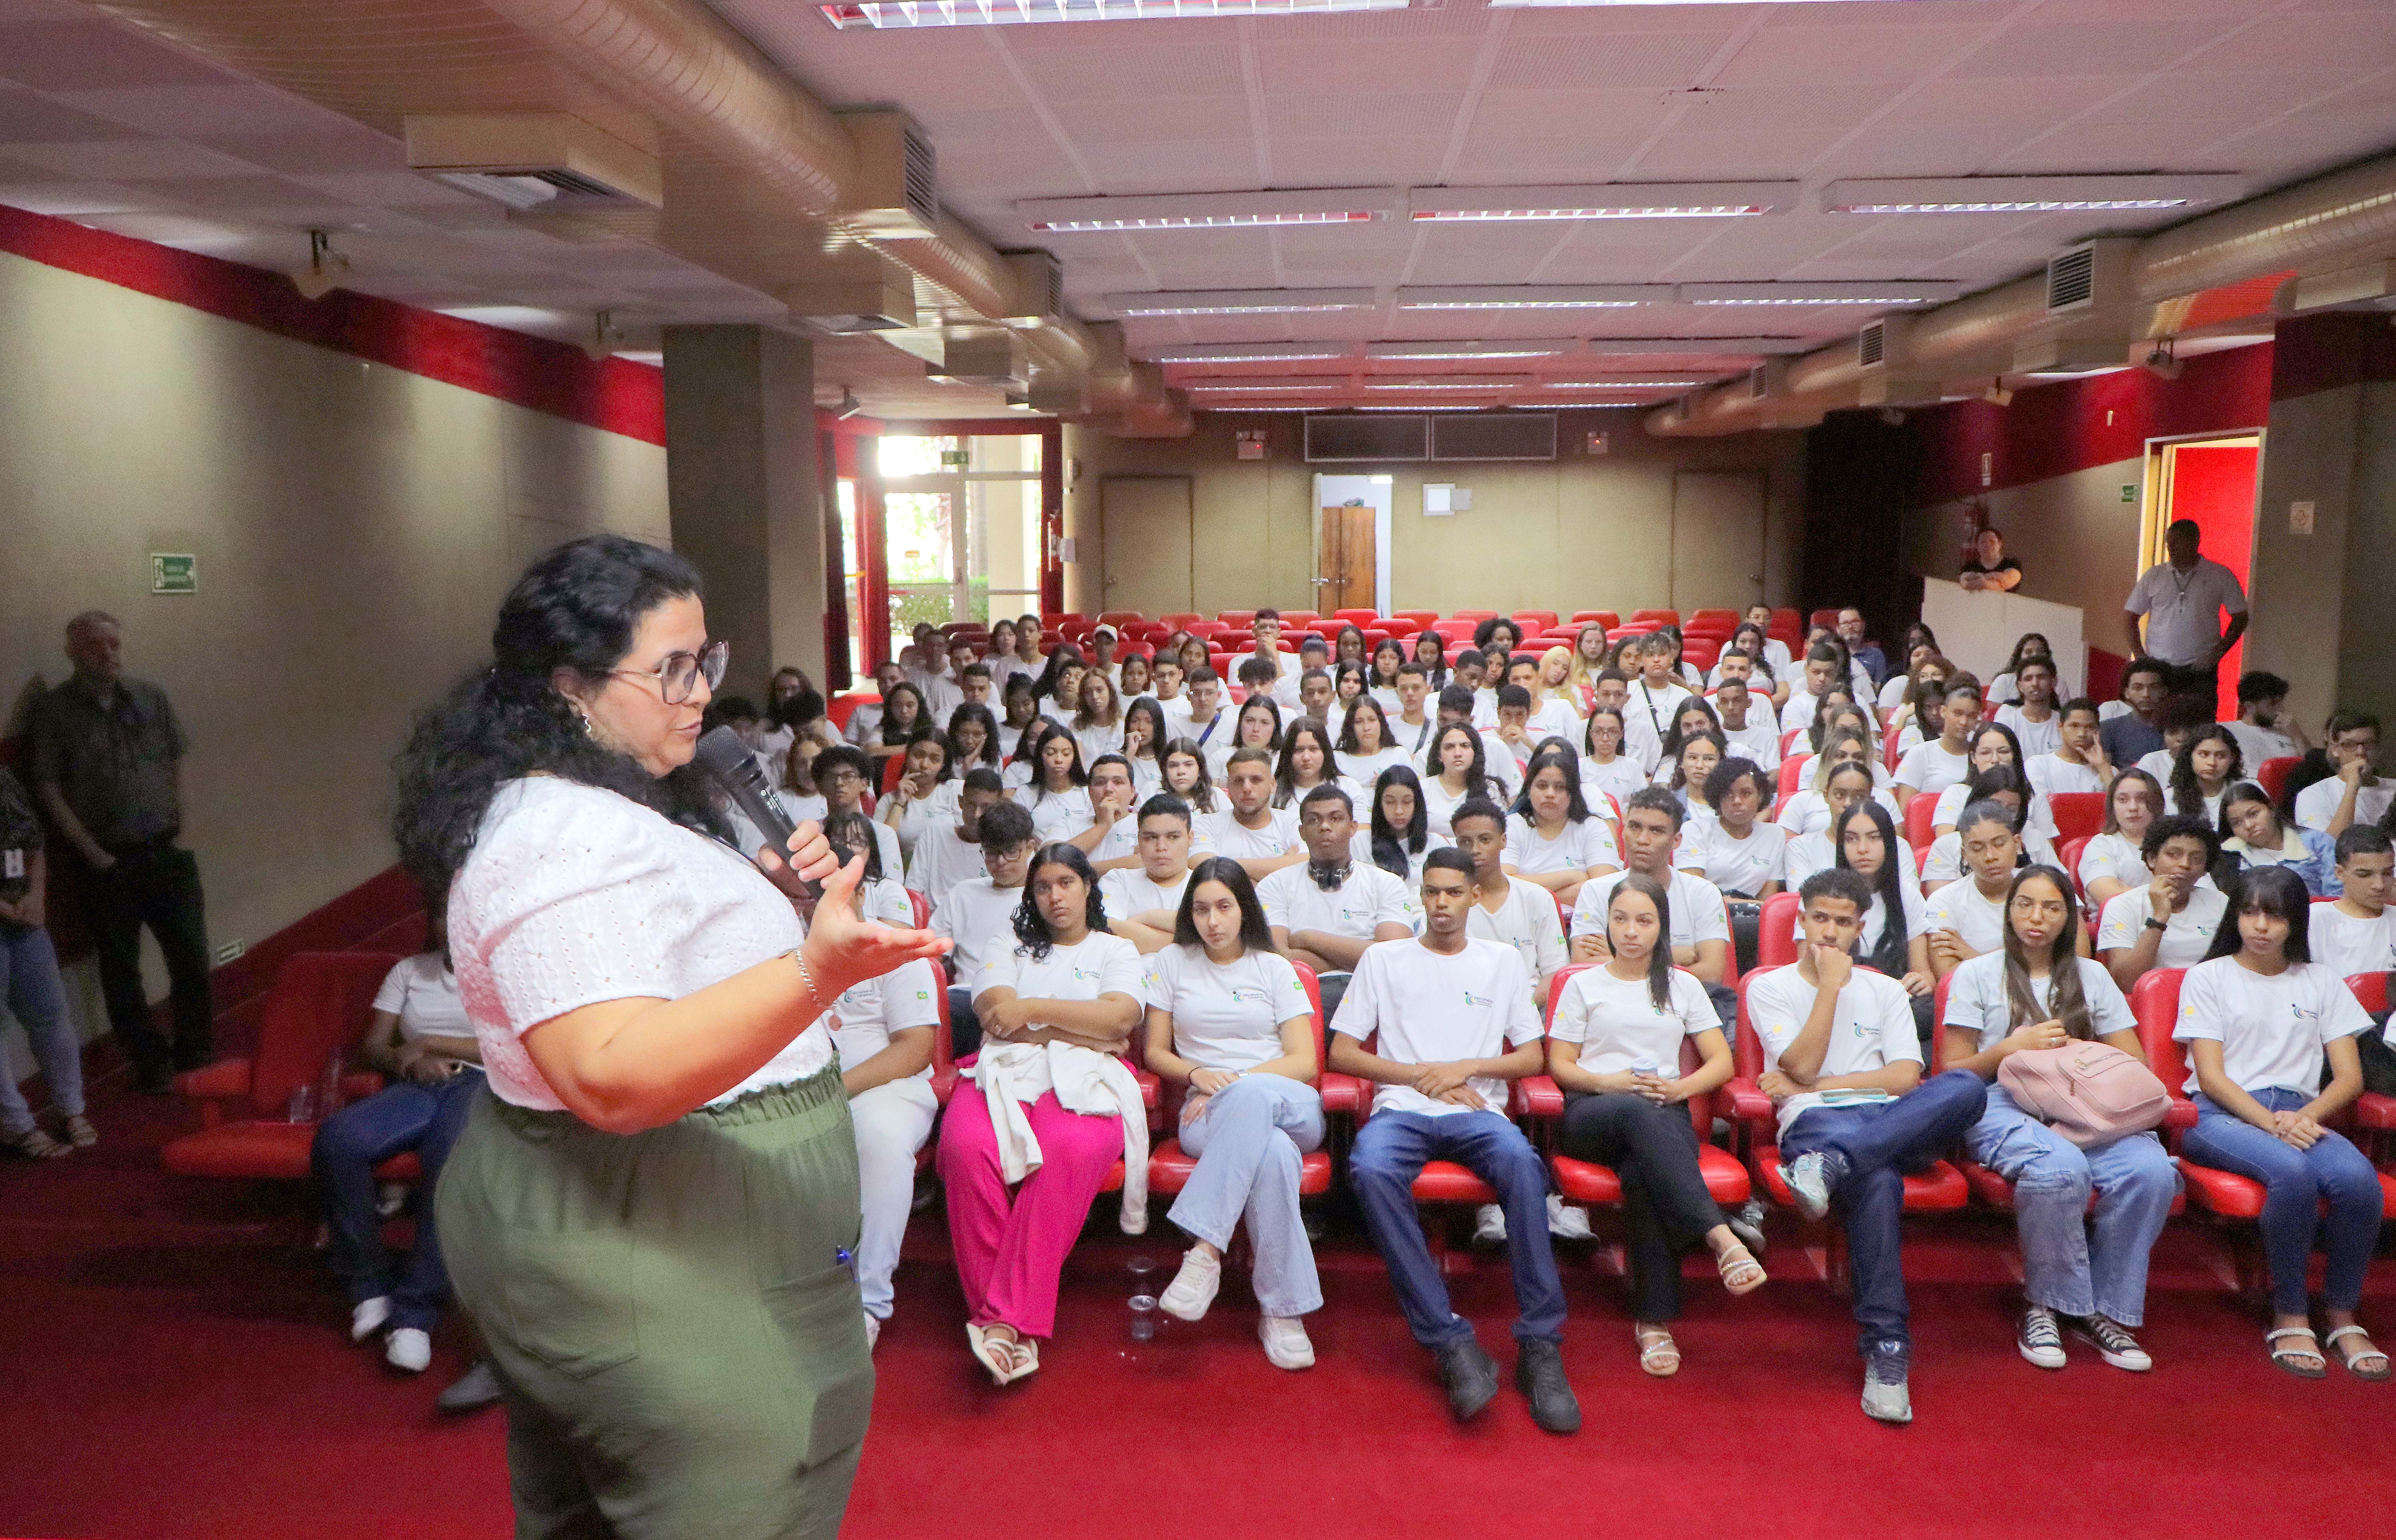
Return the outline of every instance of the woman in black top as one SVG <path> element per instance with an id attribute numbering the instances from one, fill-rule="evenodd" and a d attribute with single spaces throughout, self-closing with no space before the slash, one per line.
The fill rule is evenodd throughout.
<path id="1" fill-rule="evenodd" d="M 2019 588 L 2024 576 L 2020 562 L 2003 554 L 2003 538 L 1994 528 L 1983 528 L 1976 538 L 1974 556 L 1963 565 L 1959 585 L 1968 590 L 2010 591 Z"/>

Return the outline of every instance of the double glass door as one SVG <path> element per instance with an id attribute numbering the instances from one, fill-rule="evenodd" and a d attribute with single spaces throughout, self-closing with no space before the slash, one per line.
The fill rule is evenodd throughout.
<path id="1" fill-rule="evenodd" d="M 947 437 L 885 436 L 879 441 L 891 657 L 908 644 L 916 624 L 981 623 L 1037 611 L 1043 564 L 1041 436 L 1024 434 Z"/>

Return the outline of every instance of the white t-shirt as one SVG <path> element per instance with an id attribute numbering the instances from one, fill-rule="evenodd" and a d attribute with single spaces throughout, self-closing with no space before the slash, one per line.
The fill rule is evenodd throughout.
<path id="1" fill-rule="evenodd" d="M 2297 756 L 2298 751 L 2290 738 L 2274 729 L 2265 728 L 2239 719 L 2219 724 L 2231 734 L 2241 749 L 2243 763 L 2250 777 L 2255 776 L 2264 763 L 2274 758 Z"/>
<path id="2" fill-rule="evenodd" d="M 1112 727 L 1095 724 L 1075 730 L 1073 735 L 1080 748 L 1083 763 L 1087 766 L 1103 754 L 1120 753 L 1123 746 L 1124 729 L 1120 718 Z"/>
<path id="3" fill-rule="evenodd" d="M 1913 870 L 1910 853 L 1907 851 L 1897 884 L 1906 938 L 1910 940 L 1927 934 L 1926 904 L 1919 886 L 1908 874 Z M 1866 879 L 1873 896 L 1861 922 L 1855 955 L 1867 958 L 1878 949 L 1885 930 L 1887 911 L 1876 882 Z M 1804 836 L 1805 841 L 1819 841 L 1820 865 L 1808 869 L 1806 876 L 1835 864 L 1830 856 L 1826 836 Z M 1792 916 L 1790 925 L 1792 937 L 1803 943 L 1803 914 Z M 1791 843 L 1791 861 L 1798 859 L 1797 847 L 1803 841 Z M 1793 890 L 1802 884 L 1802 879 L 1792 879 L 1789 886 Z"/>
<path id="4" fill-rule="evenodd" d="M 1970 778 L 1972 772 L 1968 752 L 1950 752 L 1939 738 L 1917 744 L 1906 751 L 1893 775 L 1897 784 L 1913 788 L 1917 792 L 1937 793 Z"/>
<path id="5" fill-rule="evenodd" d="M 2140 847 L 2119 833 L 2097 833 L 2083 846 L 2076 875 L 2084 890 L 2099 878 L 2110 878 L 2131 888 L 2143 887 L 2152 882 L 2152 872 L 2144 861 Z"/>
<path id="6" fill-rule="evenodd" d="M 1496 1057 L 1543 1036 L 1524 971 L 1511 947 L 1468 936 L 1461 953 L 1442 955 L 1417 940 L 1375 945 L 1364 951 L 1339 1005 L 1332 1029 L 1363 1042 L 1379 1037 L 1375 1053 L 1397 1063 L 1418 1064 Z M 1409 1085 L 1379 1084 L 1374 1089 L 1374 1113 L 1397 1110 L 1438 1117 L 1468 1110 L 1463 1107 L 1426 1096 Z M 1503 1116 L 1509 1095 L 1505 1080 L 1476 1076 L 1466 1082 L 1492 1110 Z"/>
<path id="7" fill-rule="evenodd" d="M 1421 909 L 1406 882 L 1369 863 L 1351 860 L 1344 879 L 1335 891 L 1322 891 L 1310 874 L 1311 862 L 1283 867 L 1257 883 L 1258 897 L 1269 924 L 1297 931 L 1320 931 L 1358 940 L 1371 940 L 1380 923 L 1399 923 L 1415 933 L 1421 925 Z"/>
<path id="8" fill-rule="evenodd" d="M 1638 760 L 1649 775 L 1661 758 L 1663 741 L 1683 704 L 1695 697 L 1689 690 L 1669 681 L 1661 689 L 1651 692 L 1644 677 L 1632 681 L 1622 714 L 1626 727 L 1622 752 Z"/>
<path id="9" fill-rule="evenodd" d="M 2034 755 L 2028 760 L 2026 773 L 2033 789 L 2043 799 L 2057 793 L 2102 792 L 2106 788 L 2096 771 L 2089 765 L 2066 762 L 2051 750 Z"/>
<path id="10" fill-rule="evenodd" d="M 1422 777 L 1420 793 L 1425 811 L 1428 831 L 1433 834 L 1449 837 L 1453 833 L 1451 818 L 1456 808 L 1468 799 L 1470 792 L 1450 793 L 1437 777 Z M 1484 777 L 1483 796 L 1503 806 L 1503 789 Z"/>
<path id="11" fill-rule="evenodd" d="M 1228 965 L 1210 962 L 1202 947 L 1168 946 L 1148 959 L 1142 996 L 1146 1004 L 1172 1014 L 1173 1053 L 1203 1068 L 1241 1072 L 1281 1056 L 1279 1024 L 1293 1017 L 1311 1016 L 1310 1002 L 1293 964 L 1276 951 L 1250 949 Z"/>
<path id="12" fill-rule="evenodd" d="M 1509 880 L 1507 895 L 1494 912 L 1476 901 L 1468 909 L 1467 935 L 1504 943 L 1516 951 L 1530 976 L 1535 989 L 1570 961 L 1554 896 L 1537 885 L 1517 877 Z"/>
<path id="13" fill-rule="evenodd" d="M 2183 576 L 2168 561 L 2152 566 L 2137 579 L 2123 605 L 2128 614 L 2147 616 L 2146 652 L 2161 660 L 2178 666 L 2195 666 L 2218 644 L 2222 631 L 2221 612 L 2226 609 L 2232 616 L 2246 614 L 2248 604 L 2236 577 L 2222 564 L 2200 556 L 2193 570 Z"/>
<path id="14" fill-rule="evenodd" d="M 1032 816 L 1034 840 L 1042 844 L 1068 840 L 1091 827 L 1094 821 L 1092 804 L 1086 787 L 1072 787 L 1059 793 L 1044 789 L 1020 792 L 1015 800 L 1024 804 Z"/>
<path id="15" fill-rule="evenodd" d="M 936 909 L 956 883 L 988 871 L 981 843 L 964 841 L 956 823 L 931 826 L 917 843 L 904 876 L 906 888 L 923 894 Z"/>
<path id="16" fill-rule="evenodd" d="M 2174 1040 L 2184 1042 L 2208 1039 L 2222 1043 L 2224 1073 L 2230 1082 L 2250 1094 L 2278 1087 L 2310 1096 L 2320 1089 L 2328 1042 L 2371 1030 L 2370 1019 L 2338 975 L 2320 962 L 2292 963 L 2277 976 L 2268 976 L 2248 970 L 2232 955 L 2192 965 L 2182 979 Z M 2185 1090 L 2192 1095 L 2200 1089 L 2192 1055 Z"/>
<path id="17" fill-rule="evenodd" d="M 446 914 L 451 955 L 466 1013 L 473 1022 L 492 1093 L 512 1104 L 546 1110 L 566 1110 L 524 1046 L 525 1032 L 582 1006 L 624 998 L 675 1000 L 797 949 L 805 933 L 785 895 L 734 850 L 613 792 L 552 776 L 508 781 L 492 798 L 473 849 L 452 885 Z M 712 1106 L 758 1089 L 808 1079 L 831 1062 L 833 1042 L 820 1016 L 745 1081 L 713 1099 Z"/>
<path id="18" fill-rule="evenodd" d="M 1748 758 L 1767 773 L 1776 772 L 1782 759 L 1780 751 L 1781 731 L 1768 720 L 1769 703 L 1751 699 L 1746 726 L 1736 730 L 1723 728 L 1730 755 Z"/>
<path id="19" fill-rule="evenodd" d="M 1667 889 L 1671 945 L 1692 948 L 1706 940 L 1731 941 L 1726 910 L 1719 889 L 1703 878 L 1685 871 L 1673 871 Z M 1585 883 L 1576 901 L 1570 928 L 1571 936 L 1604 935 L 1609 901 L 1614 889 L 1627 872 L 1606 874 Z"/>
<path id="20" fill-rule="evenodd" d="M 1785 882 L 1789 835 L 1775 824 L 1759 820 L 1752 825 L 1749 836 L 1743 841 L 1732 837 L 1716 819 L 1691 825 L 1675 856 L 1675 864 L 1701 871 L 1706 879 L 1725 894 L 1757 895 L 1765 883 Z"/>
<path id="21" fill-rule="evenodd" d="M 1999 708 L 1994 718 L 1997 724 L 2010 728 L 2015 734 L 2026 762 L 2030 757 L 2052 753 L 2060 747 L 2061 711 L 2051 707 L 2044 722 L 2033 721 L 2025 715 L 2018 705 L 2008 704 Z"/>
<path id="22" fill-rule="evenodd" d="M 1827 833 L 1830 824 L 1830 810 L 1826 799 L 1820 792 L 1808 789 L 1792 794 L 1775 821 L 1793 836 L 1817 832 Z M 1872 793 L 1873 799 L 1889 811 L 1893 823 L 1901 830 L 1905 821 L 1896 805 L 1893 791 L 1882 788 Z"/>
<path id="23" fill-rule="evenodd" d="M 1402 880 L 1410 892 L 1418 892 L 1426 858 L 1431 851 L 1452 847 L 1453 842 L 1449 835 L 1427 830 L 1423 849 L 1419 851 L 1406 850 L 1407 872 Z M 1350 852 L 1351 861 L 1366 865 L 1378 865 L 1374 856 L 1371 829 L 1360 826 L 1351 838 Z"/>
<path id="24" fill-rule="evenodd" d="M 1412 765 L 1412 757 L 1406 749 L 1391 745 L 1371 753 L 1341 751 L 1336 754 L 1344 774 L 1353 780 L 1366 787 L 1374 786 L 1382 771 L 1393 765 Z M 1402 732 L 1393 714 L 1388 723 L 1392 732 Z"/>
<path id="25" fill-rule="evenodd" d="M 471 1039 L 478 1035 L 463 1003 L 457 978 L 436 952 L 423 952 L 405 958 L 388 972 L 372 1002 L 372 1010 L 395 1015 L 403 1040 L 412 1042 L 430 1036 Z"/>
<path id="26" fill-rule="evenodd" d="M 1921 876 L 1923 883 L 1951 883 L 1964 876 L 1961 852 L 1960 832 L 1950 830 L 1937 837 L 1923 854 Z M 2032 863 L 2060 866 L 2060 858 L 2047 836 L 2031 828 L 2019 837 Z"/>
<path id="27" fill-rule="evenodd" d="M 2200 886 L 2192 890 L 2182 909 L 2169 919 L 2155 953 L 2154 968 L 2190 968 L 2202 962 L 2228 909 L 2228 897 L 2216 889 Z M 2151 914 L 2150 888 L 2142 884 L 2121 893 L 2104 906 L 2094 944 L 2098 952 L 2135 948 Z"/>
<path id="28" fill-rule="evenodd" d="M 2396 905 L 2385 909 L 2377 919 L 2361 919 L 2346 915 L 2335 903 L 2314 905 L 2309 914 L 2309 943 L 2314 961 L 2331 968 L 2341 978 L 2360 974 L 2396 971 Z"/>
<path id="29" fill-rule="evenodd" d="M 1103 910 L 1111 923 L 1119 923 L 1156 909 L 1177 914 L 1190 878 L 1188 871 L 1179 872 L 1169 883 L 1158 883 L 1140 867 L 1116 869 L 1100 875 L 1099 895 Z"/>
<path id="30" fill-rule="evenodd" d="M 1872 1073 L 1898 1061 L 1923 1063 L 1910 997 L 1897 980 L 1857 967 L 1840 992 L 1827 1045 L 1817 1078 Z M 1747 989 L 1748 1016 L 1763 1045 L 1764 1070 L 1776 1069 L 1781 1054 L 1801 1035 L 1819 992 L 1793 964 L 1764 971 Z M 1787 1099 L 1777 1110 L 1777 1130 L 1783 1138 L 1801 1115 L 1817 1107 L 1852 1107 L 1897 1099 L 1886 1091 L 1850 1089 L 1828 1093 L 1804 1093 Z"/>
<path id="31" fill-rule="evenodd" d="M 1950 931 L 1977 953 L 1998 950 L 2003 947 L 2004 895 L 1990 898 L 1980 893 L 1977 880 L 1965 878 L 1948 883 L 1924 899 L 1923 921 L 1927 932 Z"/>
<path id="32" fill-rule="evenodd" d="M 992 959 L 1015 945 L 1012 923 L 1025 895 L 1022 885 L 1000 889 L 992 881 L 986 874 L 958 881 L 933 912 L 930 928 L 937 935 L 953 941 L 949 968 L 953 984 L 978 993 L 983 975 Z"/>
<path id="33" fill-rule="evenodd" d="M 1617 810 L 1628 798 L 1649 783 L 1647 775 L 1631 757 L 1618 753 L 1614 760 L 1602 764 L 1585 754 L 1580 760 L 1580 776 L 1584 798 L 1595 814 L 1602 808 L 1597 795 L 1602 792 L 1614 797 Z"/>
<path id="34" fill-rule="evenodd" d="M 940 981 L 927 960 L 908 961 L 892 972 L 853 986 L 835 1001 L 833 1035 L 843 1069 L 854 1069 L 886 1048 L 894 1032 L 919 1027 L 938 1028 Z M 912 1078 L 928 1081 L 932 1072 L 929 1063 Z"/>
<path id="35" fill-rule="evenodd" d="M 2005 984 L 2005 959 L 2002 953 L 1990 953 L 1965 961 L 1950 975 L 1945 1021 L 1948 1028 L 1971 1033 L 1978 1050 L 1987 1050 L 2014 1030 Z M 2136 1029 L 2136 1023 L 2123 994 L 2101 962 L 2075 956 L 2070 960 L 2077 968 L 2093 1037 L 2100 1039 Z M 2032 996 L 2042 1011 L 2051 1011 L 2052 977 L 2030 979 Z"/>
<path id="36" fill-rule="evenodd" d="M 1260 859 L 1285 856 L 1298 849 L 1298 810 L 1266 808 L 1267 824 L 1256 830 L 1241 824 L 1234 810 L 1227 806 L 1216 813 L 1195 815 L 1192 829 L 1192 855 L 1215 856 L 1239 859 Z"/>
<path id="37" fill-rule="evenodd" d="M 1496 799 L 1503 805 L 1510 804 L 1522 787 L 1524 761 L 1516 758 L 1512 748 L 1493 729 L 1483 729 L 1478 732 L 1483 743 L 1485 775 L 1496 787 L 1502 789 L 1502 796 Z"/>
<path id="38" fill-rule="evenodd" d="M 1567 981 L 1555 1004 L 1549 1034 L 1555 1040 L 1583 1044 L 1577 1063 L 1591 1073 L 1607 1074 L 1640 1069 L 1671 1078 L 1678 1076 L 1684 1039 L 1724 1028 L 1705 986 L 1695 975 L 1677 967 L 1670 972 L 1669 1006 L 1657 1006 L 1648 978 L 1619 979 L 1604 965 L 1582 969 Z"/>
<path id="39" fill-rule="evenodd" d="M 1593 816 L 1577 822 L 1567 818 L 1561 832 L 1552 838 L 1543 835 L 1527 816 L 1517 814 L 1509 816 L 1503 865 L 1523 875 L 1564 871 L 1585 871 L 1592 866 L 1620 867 L 1621 862 L 1608 824 Z"/>
<path id="40" fill-rule="evenodd" d="M 1088 1002 L 1109 993 L 1121 993 L 1138 1002 L 1143 999 L 1144 961 L 1129 940 L 1095 930 L 1074 946 L 1052 946 L 1045 958 L 1033 958 L 1027 948 L 1018 945 L 992 959 L 974 989 L 977 997 L 997 988 L 1011 988 L 1018 998 Z"/>
<path id="41" fill-rule="evenodd" d="M 895 824 L 877 816 L 885 809 L 896 807 L 895 799 L 885 799 L 877 808 L 876 824 L 894 831 L 901 856 L 909 858 L 928 830 L 942 824 L 952 824 L 957 819 L 961 783 L 952 777 L 937 783 L 929 795 L 912 800 L 898 811 Z M 894 877 L 899 874 L 897 867 L 888 863 L 885 845 L 885 870 Z"/>
<path id="42" fill-rule="evenodd" d="M 2335 777 L 2309 785 L 2298 793 L 2294 805 L 2296 820 L 2300 826 L 2328 833 L 2330 821 L 2344 798 L 2344 781 Z M 2376 825 L 2385 815 L 2391 802 L 2396 800 L 2396 783 L 2383 777 L 2358 790 L 2354 822 Z"/>

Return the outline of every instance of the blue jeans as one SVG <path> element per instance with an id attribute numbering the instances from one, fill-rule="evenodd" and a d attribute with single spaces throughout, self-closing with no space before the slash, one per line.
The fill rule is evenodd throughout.
<path id="1" fill-rule="evenodd" d="M 951 1055 L 952 1062 L 978 1054 L 982 1035 L 972 1005 L 973 992 L 965 987 L 951 985 L 948 989 L 952 1043 Z"/>
<path id="2" fill-rule="evenodd" d="M 37 1063 L 47 1080 L 52 1098 L 61 1115 L 75 1116 L 85 1112 L 80 1042 L 70 1019 L 55 951 L 46 927 L 20 927 L 0 922 L 0 1001 L 25 1028 Z M 12 1074 L 0 1069 L 0 1134 L 14 1140 L 35 1128 L 35 1120 Z"/>
<path id="3" fill-rule="evenodd" d="M 1426 1347 L 1442 1348 L 1471 1338 L 1471 1324 L 1453 1312 L 1446 1288 L 1423 1236 L 1410 1186 L 1429 1161 L 1439 1158 L 1464 1164 L 1498 1192 L 1506 1213 L 1510 1254 L 1520 1316 L 1512 1331 L 1518 1340 L 1561 1340 L 1565 1307 L 1546 1224 L 1547 1171 L 1544 1162 L 1519 1129 L 1500 1112 L 1484 1109 L 1440 1115 L 1391 1111 L 1373 1114 L 1356 1135 L 1351 1153 L 1350 1175 L 1371 1238 L 1388 1268 L 1404 1313 L 1416 1339 Z"/>
<path id="4" fill-rule="evenodd" d="M 466 1126 L 469 1112 L 486 1080 L 479 1069 L 463 1069 L 437 1087 L 401 1082 L 336 1111 L 320 1125 L 312 1145 L 312 1166 L 324 1192 L 330 1235 L 330 1264 L 346 1283 L 353 1305 L 381 1295 L 392 1298 L 393 1326 L 431 1330 L 448 1289 L 433 1224 L 432 1199 L 442 1165 Z M 404 1270 L 394 1281 L 376 1209 L 377 1184 L 372 1172 L 378 1164 L 413 1148 L 421 1165 L 416 1243 Z"/>
<path id="5" fill-rule="evenodd" d="M 1179 1144 L 1198 1163 L 1168 1215 L 1185 1232 L 1219 1249 L 1227 1248 L 1238 1223 L 1245 1217 L 1255 1255 L 1252 1284 L 1264 1315 L 1290 1319 L 1318 1310 L 1323 1303 L 1315 1264 L 1299 1209 L 1301 1155 L 1322 1146 L 1326 1128 L 1320 1095 L 1312 1087 L 1276 1074 L 1249 1074 L 1210 1099 L 1195 1119 L 1178 1129 Z"/>
<path id="6" fill-rule="evenodd" d="M 1904 1172 L 1923 1168 L 1981 1118 L 1989 1088 L 1975 1073 L 1958 1069 L 1931 1077 L 1897 1101 L 1855 1108 L 1812 1108 L 1801 1114 L 1781 1139 L 1778 1150 L 1785 1162 L 1810 1151 L 1836 1151 L 1847 1161 L 1849 1172 L 1831 1193 L 1833 1208 L 1845 1230 L 1852 1262 L 1854 1314 L 1859 1327 L 1858 1352 L 1868 1355 L 1876 1344 L 1910 1347 L 1909 1315 L 1901 1268 L 1901 1228 Z"/>
<path id="7" fill-rule="evenodd" d="M 2267 1199 L 2258 1221 L 2270 1278 L 2273 1309 L 2284 1315 L 2307 1312 L 2309 1260 L 2317 1229 L 2321 1232 L 2327 1263 L 2323 1302 L 2330 1309 L 2352 1310 L 2358 1304 L 2382 1217 L 2383 1193 L 2373 1163 L 2340 1134 L 2325 1131 L 2311 1148 L 2301 1151 L 2230 1112 L 2199 1092 L 2191 1097 L 2199 1111 L 2199 1123 L 2183 1135 L 2182 1153 L 2196 1163 L 2244 1175 L 2267 1186 Z M 2250 1093 L 2270 1111 L 2300 1110 L 2312 1096 L 2282 1087 Z M 2329 1206 L 2325 1222 L 2318 1216 L 2323 1201 Z"/>
<path id="8" fill-rule="evenodd" d="M 2141 1325 L 2150 1254 L 2168 1217 L 2179 1183 L 2173 1162 L 2152 1132 L 2134 1134 L 2084 1149 L 2017 1108 L 2002 1086 L 1991 1085 L 1985 1113 L 1965 1137 L 1972 1159 L 2014 1183 L 2017 1228 L 2030 1302 L 2068 1316 L 2101 1315 L 2127 1328 Z M 2089 1208 L 2092 1190 L 2096 1195 L 2092 1241 Z"/>

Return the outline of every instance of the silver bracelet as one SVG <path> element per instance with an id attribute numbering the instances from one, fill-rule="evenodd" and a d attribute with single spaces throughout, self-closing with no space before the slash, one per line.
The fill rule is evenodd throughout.
<path id="1" fill-rule="evenodd" d="M 819 1016 L 828 1008 L 823 1002 L 823 996 L 811 972 L 804 959 L 800 949 L 794 948 L 786 954 L 793 962 L 806 989 L 808 1003 L 815 1008 L 813 1014 Z"/>

